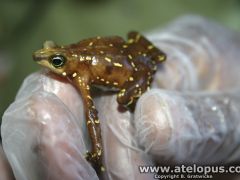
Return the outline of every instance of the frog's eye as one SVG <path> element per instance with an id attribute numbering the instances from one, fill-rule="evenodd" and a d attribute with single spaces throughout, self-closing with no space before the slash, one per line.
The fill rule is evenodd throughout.
<path id="1" fill-rule="evenodd" d="M 64 56 L 60 55 L 53 55 L 55 56 L 51 56 L 50 60 L 52 65 L 56 68 L 60 68 L 61 67 L 65 64 L 66 60 L 66 58 Z"/>

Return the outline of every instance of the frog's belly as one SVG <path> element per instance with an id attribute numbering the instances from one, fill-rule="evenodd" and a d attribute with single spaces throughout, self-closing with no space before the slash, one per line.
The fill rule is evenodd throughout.
<path id="1" fill-rule="evenodd" d="M 116 87 L 102 85 L 96 84 L 93 85 L 93 86 L 103 91 L 109 91 L 118 92 L 120 89 Z"/>

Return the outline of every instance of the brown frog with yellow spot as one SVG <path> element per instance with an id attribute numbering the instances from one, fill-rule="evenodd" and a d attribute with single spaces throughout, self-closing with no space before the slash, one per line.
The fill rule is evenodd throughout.
<path id="1" fill-rule="evenodd" d="M 46 41 L 44 44 L 44 48 L 37 51 L 33 54 L 33 59 L 42 66 L 46 67 L 55 73 L 65 77 L 69 79 L 71 83 L 75 85 L 81 94 L 85 108 L 86 121 L 92 144 L 92 151 L 87 154 L 87 159 L 95 165 L 100 166 L 103 170 L 102 159 L 103 151 L 99 121 L 97 114 L 91 95 L 91 86 L 102 86 L 106 87 L 110 90 L 114 89 L 118 91 L 117 102 L 121 105 L 127 107 L 134 105 L 139 97 L 149 88 L 153 78 L 153 76 L 157 68 L 157 64 L 162 62 L 166 59 L 166 55 L 162 51 L 157 48 L 143 36 L 136 32 L 130 32 L 128 35 L 128 42 L 124 41 L 121 37 L 116 36 L 108 37 L 96 37 L 83 40 L 75 44 L 71 44 L 66 46 L 59 46 L 51 41 Z"/>

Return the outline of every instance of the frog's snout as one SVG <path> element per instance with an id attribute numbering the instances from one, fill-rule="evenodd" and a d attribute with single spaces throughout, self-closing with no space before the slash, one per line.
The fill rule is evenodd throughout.
<path id="1" fill-rule="evenodd" d="M 34 61 L 38 62 L 47 58 L 43 51 L 39 50 L 35 52 L 34 52 L 32 56 Z"/>
<path id="2" fill-rule="evenodd" d="M 34 53 L 32 56 L 34 61 L 36 61 L 37 62 L 42 60 L 42 58 L 38 56 L 37 57 Z"/>

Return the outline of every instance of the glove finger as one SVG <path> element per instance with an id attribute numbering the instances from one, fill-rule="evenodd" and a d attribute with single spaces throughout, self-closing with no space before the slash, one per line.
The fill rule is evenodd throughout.
<path id="1" fill-rule="evenodd" d="M 2 129 L 3 147 L 9 161 L 13 169 L 14 174 L 17 179 L 31 180 L 44 179 L 98 179 L 95 172 L 83 156 L 87 150 L 83 138 L 83 134 L 77 119 L 73 112 L 77 112 L 74 108 L 80 107 L 71 104 L 70 102 L 76 103 L 82 100 L 76 101 L 78 94 L 74 95 L 75 91 L 72 86 L 63 82 L 57 81 L 43 75 L 35 74 L 27 78 L 19 92 L 15 101 L 7 110 L 3 115 Z M 72 109 L 68 109 L 71 105 Z"/>
<path id="2" fill-rule="evenodd" d="M 240 34 L 220 25 L 213 21 L 199 16 L 184 16 L 171 23 L 163 29 L 154 31 L 148 34 L 148 38 L 158 47 L 167 53 L 167 61 L 162 64 L 162 68 L 159 68 L 155 76 L 154 87 L 184 91 L 204 90 L 212 91 L 221 90 L 225 90 L 232 88 L 240 87 L 240 82 L 239 78 L 240 72 L 238 59 L 240 55 L 239 47 L 240 45 Z"/>
<path id="3" fill-rule="evenodd" d="M 142 96 L 136 108 L 134 122 L 136 129 L 136 134 L 139 143 L 143 148 L 145 152 L 153 155 L 158 162 L 191 163 L 205 164 L 226 163 L 239 161 L 240 144 L 239 137 L 240 133 L 239 128 L 239 119 L 240 99 L 238 91 L 214 94 L 215 93 L 196 93 L 182 94 L 175 92 L 164 91 L 155 89 L 150 91 Z"/>
<path id="4" fill-rule="evenodd" d="M 116 179 L 136 179 L 141 180 L 153 179 L 153 176 L 150 174 L 140 174 L 139 169 L 139 165 L 153 165 L 151 158 L 141 151 L 137 145 L 133 133 L 134 129 L 132 125 L 132 115 L 129 111 L 121 112 L 121 111 L 116 100 L 116 96 L 104 96 L 97 99 L 96 104 L 99 111 L 99 116 L 102 123 L 101 124 L 102 134 L 104 146 L 104 156 L 106 168 L 105 179 L 115 180 Z"/>
<path id="5" fill-rule="evenodd" d="M 14 179 L 12 171 L 10 167 L 9 163 L 8 163 L 4 153 L 1 144 L 0 147 L 0 179 L 3 180 L 12 180 Z"/>

